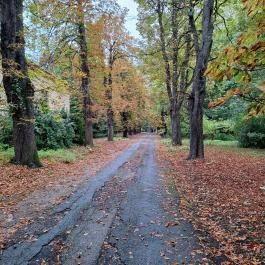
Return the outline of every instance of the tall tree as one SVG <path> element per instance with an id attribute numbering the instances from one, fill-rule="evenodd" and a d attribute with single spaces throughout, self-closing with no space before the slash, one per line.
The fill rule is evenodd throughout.
<path id="1" fill-rule="evenodd" d="M 117 61 L 122 58 L 128 57 L 132 38 L 129 36 L 124 27 L 126 11 L 119 8 L 121 7 L 117 7 L 114 10 L 114 15 L 112 12 L 103 16 L 105 23 L 104 31 L 105 31 L 103 43 L 107 65 L 106 66 L 106 75 L 104 83 L 106 90 L 105 97 L 106 95 L 107 109 L 107 118 L 108 140 L 113 142 L 114 132 L 114 120 L 113 103 L 112 105 L 113 97 L 113 70 Z"/>
<path id="2" fill-rule="evenodd" d="M 156 53 L 161 52 L 164 66 L 164 81 L 170 107 L 170 114 L 172 137 L 172 145 L 182 145 L 181 134 L 181 110 L 186 92 L 191 83 L 189 71 L 190 61 L 192 53 L 192 47 L 190 39 L 190 33 L 187 26 L 188 22 L 186 14 L 186 8 L 185 1 L 174 0 L 170 1 L 156 0 L 147 0 L 145 1 L 138 1 L 142 9 L 146 14 L 142 19 L 146 20 L 145 24 L 139 27 L 143 33 L 151 29 L 145 25 L 151 21 L 153 34 L 159 37 L 159 49 Z M 149 46 L 152 46 L 155 38 L 149 40 L 148 33 L 147 36 Z M 150 10 L 153 11 L 152 17 L 156 15 L 157 25 L 154 20 L 150 18 L 151 14 Z M 155 55 L 151 51 L 151 56 Z M 157 28 L 157 32 L 153 30 Z"/>
<path id="3" fill-rule="evenodd" d="M 33 103 L 34 93 L 34 88 L 28 76 L 28 71 L 25 56 L 24 25 L 23 27 L 23 0 L 1 0 L 1 46 L 2 58 L 3 82 L 5 91 L 12 115 L 13 123 L 13 140 L 15 152 L 13 163 L 18 164 L 27 165 L 31 167 L 36 167 L 41 166 L 38 156 L 35 140 L 34 129 L 34 107 Z"/>
<path id="4" fill-rule="evenodd" d="M 35 1 L 30 2 L 29 9 L 31 13 L 31 21 L 37 28 L 37 35 L 40 40 L 36 43 L 41 49 L 40 54 L 42 54 L 40 61 L 41 65 L 50 71 L 52 71 L 60 69 L 61 73 L 64 67 L 66 58 L 71 58 L 70 67 L 68 64 L 68 69 L 77 65 L 73 63 L 76 58 L 78 53 L 78 59 L 79 63 L 78 68 L 79 69 L 78 78 L 74 77 L 68 78 L 73 84 L 73 80 L 80 82 L 80 93 L 82 97 L 84 124 L 84 144 L 92 146 L 93 144 L 92 111 L 91 88 L 91 80 L 89 64 L 88 36 L 88 25 L 90 21 L 90 16 L 93 10 L 91 1 L 80 0 L 64 1 L 57 0 L 51 1 L 33 0 Z"/>
<path id="5" fill-rule="evenodd" d="M 190 1 L 190 5 L 189 20 L 190 25 L 193 36 L 194 44 L 196 52 L 196 64 L 195 68 L 191 94 L 189 98 L 190 124 L 190 149 L 188 159 L 204 158 L 203 128 L 203 105 L 205 94 L 206 81 L 205 72 L 207 68 L 212 45 L 213 29 L 214 29 L 213 18 L 214 0 L 204 0 L 203 6 L 202 23 L 201 31 L 202 33 L 201 42 L 200 44 L 198 31 L 196 27 L 194 15 L 194 11 L 195 7 L 193 1 Z"/>
<path id="6" fill-rule="evenodd" d="M 93 146 L 93 131 L 92 116 L 93 118 L 92 109 L 92 102 L 90 94 L 90 72 L 88 62 L 88 48 L 85 23 L 84 15 L 84 11 L 85 13 L 83 0 L 77 0 L 77 17 L 78 37 L 80 64 L 82 73 L 81 82 L 81 90 L 83 97 L 83 106 L 85 125 L 85 139 L 84 143 L 87 145 Z"/>

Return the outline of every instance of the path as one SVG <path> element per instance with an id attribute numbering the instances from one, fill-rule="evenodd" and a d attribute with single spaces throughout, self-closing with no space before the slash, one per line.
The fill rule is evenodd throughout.
<path id="1" fill-rule="evenodd" d="M 23 242 L 10 247 L 0 255 L 0 264 L 18 265 L 23 264 L 40 264 L 45 261 L 49 264 L 60 264 L 112 265 L 117 264 L 136 265 L 191 264 L 200 264 L 200 257 L 193 258 L 192 251 L 198 247 L 191 225 L 180 216 L 177 209 L 178 201 L 174 194 L 169 194 L 164 188 L 164 182 L 160 178 L 158 169 L 155 160 L 155 136 L 146 135 L 101 171 L 71 198 L 55 209 L 55 213 L 59 213 L 64 216 L 47 231 L 39 235 L 34 242 Z"/>

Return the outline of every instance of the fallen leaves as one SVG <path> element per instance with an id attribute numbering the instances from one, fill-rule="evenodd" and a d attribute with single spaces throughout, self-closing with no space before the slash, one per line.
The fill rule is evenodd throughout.
<path id="1" fill-rule="evenodd" d="M 31 221 L 26 218 L 30 211 L 38 212 L 43 211 L 43 205 L 34 202 L 28 212 L 21 212 L 23 218 L 19 220 L 14 219 L 13 213 L 17 213 L 17 204 L 36 193 L 36 197 L 44 196 L 44 192 L 52 192 L 55 187 L 60 188 L 62 193 L 54 195 L 49 202 L 52 205 L 58 205 L 68 198 L 82 183 L 92 176 L 105 165 L 116 157 L 133 143 L 134 139 L 126 141 L 119 141 L 109 142 L 102 139 L 98 139 L 92 151 L 84 147 L 77 147 L 78 151 L 83 155 L 73 163 L 69 164 L 57 161 L 52 162 L 48 161 L 42 161 L 45 167 L 36 169 L 31 169 L 21 166 L 9 165 L 0 165 L 0 218 L 2 219 L 0 222 L 0 249 L 5 248 L 5 241 L 16 233 L 16 231 L 27 225 Z M 7 229 L 3 227 L 7 222 L 12 223 L 12 227 Z"/>
<path id="2" fill-rule="evenodd" d="M 261 242 L 264 237 L 264 217 L 265 193 L 263 188 L 265 185 L 265 157 L 254 157 L 246 152 L 242 153 L 242 149 L 235 149 L 231 150 L 217 147 L 207 147 L 205 161 L 186 161 L 187 151 L 179 149 L 175 152 L 169 152 L 168 148 L 158 144 L 158 160 L 160 164 L 166 171 L 167 176 L 174 179 L 176 188 L 181 199 L 180 204 L 180 210 L 193 224 L 196 229 L 204 234 L 201 241 L 205 243 L 204 252 L 209 256 L 225 256 L 227 260 L 225 264 L 260 264 L 265 258 L 265 244 Z M 218 241 L 218 246 L 214 246 L 208 243 L 214 240 Z"/>
<path id="3" fill-rule="evenodd" d="M 175 221 L 170 221 L 172 222 L 167 222 L 165 225 L 165 227 L 173 227 L 179 225 L 179 222 Z"/>

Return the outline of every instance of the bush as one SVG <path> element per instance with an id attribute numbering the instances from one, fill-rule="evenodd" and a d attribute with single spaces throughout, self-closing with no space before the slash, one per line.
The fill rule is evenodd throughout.
<path id="1" fill-rule="evenodd" d="M 206 139 L 217 140 L 229 141 L 235 139 L 234 132 L 234 123 L 228 120 L 217 121 L 215 120 L 210 120 L 206 118 L 205 117 L 203 127 L 204 125 L 204 136 Z"/>
<path id="2" fill-rule="evenodd" d="M 0 140 L 1 148 L 6 148 L 12 144 L 13 132 L 13 125 L 11 117 L 9 116 L 0 115 Z"/>
<path id="3" fill-rule="evenodd" d="M 265 116 L 261 116 L 257 117 L 254 117 L 246 121 L 241 123 L 241 126 L 239 134 L 239 143 L 241 147 L 265 148 Z"/>
<path id="4" fill-rule="evenodd" d="M 80 145 L 83 145 L 84 143 L 85 132 L 84 128 L 85 126 L 84 122 L 84 118 L 82 108 L 82 102 L 78 96 L 78 95 L 71 97 L 70 106 L 70 118 L 73 123 L 74 134 L 73 143 Z"/>
<path id="5" fill-rule="evenodd" d="M 107 125 L 105 120 L 102 119 L 100 120 L 96 123 L 93 124 L 93 134 L 95 138 L 99 138 L 106 137 L 107 135 Z"/>
<path id="6" fill-rule="evenodd" d="M 36 141 L 38 149 L 55 149 L 69 147 L 73 146 L 74 130 L 74 126 L 73 122 L 69 119 L 65 113 L 61 113 L 57 114 L 51 112 L 45 113 L 38 112 L 36 116 L 35 131 L 36 137 Z M 10 116 L 0 116 L 0 149 L 5 150 L 12 146 L 13 130 L 13 125 L 12 120 Z"/>
<path id="7" fill-rule="evenodd" d="M 56 149 L 68 147 L 71 147 L 73 144 L 74 133 L 73 124 L 70 120 L 65 114 L 59 115 L 55 115 L 52 113 L 39 113 L 36 117 L 35 130 L 36 136 L 36 140 L 38 149 Z"/>

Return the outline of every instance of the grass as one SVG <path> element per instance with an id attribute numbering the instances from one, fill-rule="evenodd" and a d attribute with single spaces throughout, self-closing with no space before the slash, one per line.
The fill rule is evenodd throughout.
<path id="1" fill-rule="evenodd" d="M 115 136 L 114 139 L 114 141 L 126 141 L 130 139 L 128 138 L 117 136 Z"/>
<path id="2" fill-rule="evenodd" d="M 1 150 L 0 148 L 0 164 L 5 164 L 9 162 L 11 162 L 9 161 L 13 158 L 14 154 L 14 150 L 13 148 L 9 148 L 5 150 Z"/>
<path id="3" fill-rule="evenodd" d="M 81 155 L 77 150 L 73 149 L 58 149 L 56 150 L 40 150 L 38 153 L 40 159 L 46 159 L 49 161 L 53 162 L 57 161 L 65 163 L 72 163 Z M 9 148 L 5 150 L 0 150 L 0 164 L 6 164 L 10 162 L 14 155 L 14 150 L 13 148 Z"/>
<path id="4" fill-rule="evenodd" d="M 206 140 L 203 142 L 207 145 L 220 146 L 225 146 L 236 147 L 238 146 L 238 142 L 236 141 L 231 141 L 215 140 Z M 169 138 L 162 138 L 162 143 L 167 146 L 171 146 L 171 139 Z M 183 146 L 189 146 L 189 139 L 183 139 L 182 142 Z"/>
<path id="5" fill-rule="evenodd" d="M 238 147 L 238 141 L 234 141 L 228 140 L 230 141 L 216 140 L 206 140 L 203 142 L 207 145 L 220 146 L 237 147 Z"/>
<path id="6" fill-rule="evenodd" d="M 257 156 L 257 157 L 261 156 L 265 156 L 265 150 L 263 149 L 244 148 L 240 148 L 238 144 L 238 141 L 234 141 L 212 140 L 207 139 L 205 140 L 204 141 L 205 145 L 212 146 L 217 146 L 217 147 L 229 149 L 237 152 L 241 154 L 248 154 L 252 156 Z M 161 140 L 162 144 L 166 145 L 169 149 L 170 152 L 175 152 L 178 150 L 188 150 L 189 148 L 189 139 L 183 139 L 182 144 L 184 145 L 180 146 L 172 146 L 171 143 L 171 139 L 169 138 L 162 138 Z"/>
<path id="7" fill-rule="evenodd" d="M 58 161 L 65 163 L 72 163 L 77 159 L 77 155 L 74 151 L 73 149 L 59 149 L 55 150 L 41 150 L 38 152 L 40 160 L 41 159 L 46 159 L 53 162 Z"/>

